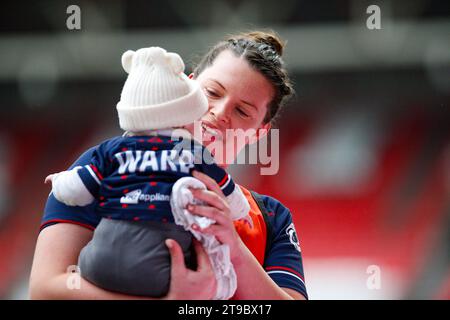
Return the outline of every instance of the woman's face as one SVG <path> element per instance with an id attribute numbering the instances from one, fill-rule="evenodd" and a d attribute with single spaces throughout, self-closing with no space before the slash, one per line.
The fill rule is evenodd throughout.
<path id="1" fill-rule="evenodd" d="M 264 124 L 263 120 L 266 114 L 268 106 L 274 94 L 274 89 L 270 82 L 260 73 L 252 68 L 244 58 L 236 57 L 230 50 L 225 50 L 217 56 L 213 64 L 196 77 L 208 99 L 209 105 L 208 111 L 202 118 L 202 130 L 204 143 L 207 147 L 213 140 L 217 145 L 218 139 L 225 145 L 227 140 L 233 135 L 234 129 L 249 130 L 254 132 L 259 129 L 269 129 L 271 124 Z M 256 134 L 250 139 L 246 139 L 244 145 L 233 145 L 233 160 L 239 151 L 247 144 L 261 138 L 262 134 Z M 232 151 L 227 148 L 227 152 Z"/>

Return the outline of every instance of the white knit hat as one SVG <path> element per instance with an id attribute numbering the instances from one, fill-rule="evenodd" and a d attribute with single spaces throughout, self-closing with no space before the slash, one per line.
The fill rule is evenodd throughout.
<path id="1" fill-rule="evenodd" d="M 169 53 L 160 47 L 151 47 L 137 50 L 136 52 L 129 50 L 122 55 L 122 65 L 125 71 L 129 74 L 122 91 L 120 100 L 117 106 L 120 126 L 123 130 L 136 132 L 141 131 L 181 126 L 192 123 L 200 118 L 208 109 L 207 99 L 196 81 L 188 78 L 184 73 L 184 62 L 177 53 Z"/>

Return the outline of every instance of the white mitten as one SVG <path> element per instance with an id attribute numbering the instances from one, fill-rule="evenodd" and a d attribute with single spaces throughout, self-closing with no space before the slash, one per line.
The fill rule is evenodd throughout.
<path id="1" fill-rule="evenodd" d="M 52 192 L 56 199 L 61 202 L 69 206 L 84 206 L 89 204 L 93 202 L 94 198 L 85 186 L 77 172 L 81 167 L 76 167 L 71 170 L 58 173 L 51 176 L 52 186 Z"/>

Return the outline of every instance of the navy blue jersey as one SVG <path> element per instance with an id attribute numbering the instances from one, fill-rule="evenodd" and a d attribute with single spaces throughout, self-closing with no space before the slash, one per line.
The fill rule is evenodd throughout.
<path id="1" fill-rule="evenodd" d="M 270 246 L 267 251 L 263 267 L 271 278 L 281 287 L 289 288 L 298 291 L 308 299 L 305 283 L 300 243 L 297 234 L 290 211 L 282 204 L 277 200 L 270 196 L 258 195 L 261 197 L 268 214 L 268 222 L 271 228 L 272 238 L 270 242 Z"/>
<path id="2" fill-rule="evenodd" d="M 206 148 L 193 140 L 187 139 L 172 140 L 171 136 L 156 135 L 154 136 L 133 136 L 117 137 L 107 140 L 94 148 L 89 164 L 82 166 L 78 173 L 85 186 L 98 201 L 97 210 L 101 216 L 113 219 L 132 220 L 147 220 L 173 222 L 170 204 L 170 196 L 173 185 L 179 178 L 191 175 L 192 170 L 203 172 L 215 180 L 219 185 L 226 196 L 230 195 L 236 186 L 228 173 L 214 163 L 212 157 Z"/>
<path id="3" fill-rule="evenodd" d="M 302 257 L 298 238 L 293 223 L 292 216 L 289 210 L 277 200 L 268 196 L 260 195 L 268 212 L 268 222 L 271 226 L 272 232 L 270 246 L 267 250 L 263 267 L 269 275 L 278 286 L 295 290 L 308 298 L 305 284 Z M 54 196 L 50 194 L 47 201 L 41 223 L 41 230 L 48 226 L 58 223 L 67 223 L 76 224 L 92 230 L 94 230 L 102 218 L 96 209 L 98 201 L 84 207 L 68 206 L 56 200 Z M 97 148 L 93 147 L 85 152 L 71 167 L 82 166 L 89 165 L 92 158 Z"/>

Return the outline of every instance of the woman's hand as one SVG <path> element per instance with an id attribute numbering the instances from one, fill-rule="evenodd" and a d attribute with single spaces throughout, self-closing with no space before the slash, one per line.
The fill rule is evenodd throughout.
<path id="1" fill-rule="evenodd" d="M 214 298 L 216 293 L 217 287 L 214 271 L 213 270 L 207 254 L 200 243 L 194 239 L 194 246 L 197 258 L 197 269 L 196 271 L 188 269 L 185 264 L 182 250 L 179 244 L 174 240 L 169 239 L 165 241 L 171 256 L 171 278 L 169 292 L 165 299 L 172 300 L 192 300 L 196 299 L 205 300 L 210 300 Z"/>
<path id="2" fill-rule="evenodd" d="M 206 203 L 208 205 L 188 205 L 187 209 L 193 214 L 210 218 L 216 221 L 216 223 L 204 229 L 200 229 L 197 225 L 193 225 L 192 228 L 203 233 L 214 235 L 220 243 L 229 245 L 230 249 L 230 255 L 233 262 L 241 255 L 241 249 L 245 247 L 235 228 L 231 215 L 229 206 L 225 196 L 217 183 L 207 175 L 197 171 L 193 171 L 193 176 L 203 182 L 206 186 L 208 190 L 192 189 L 194 197 Z"/>

